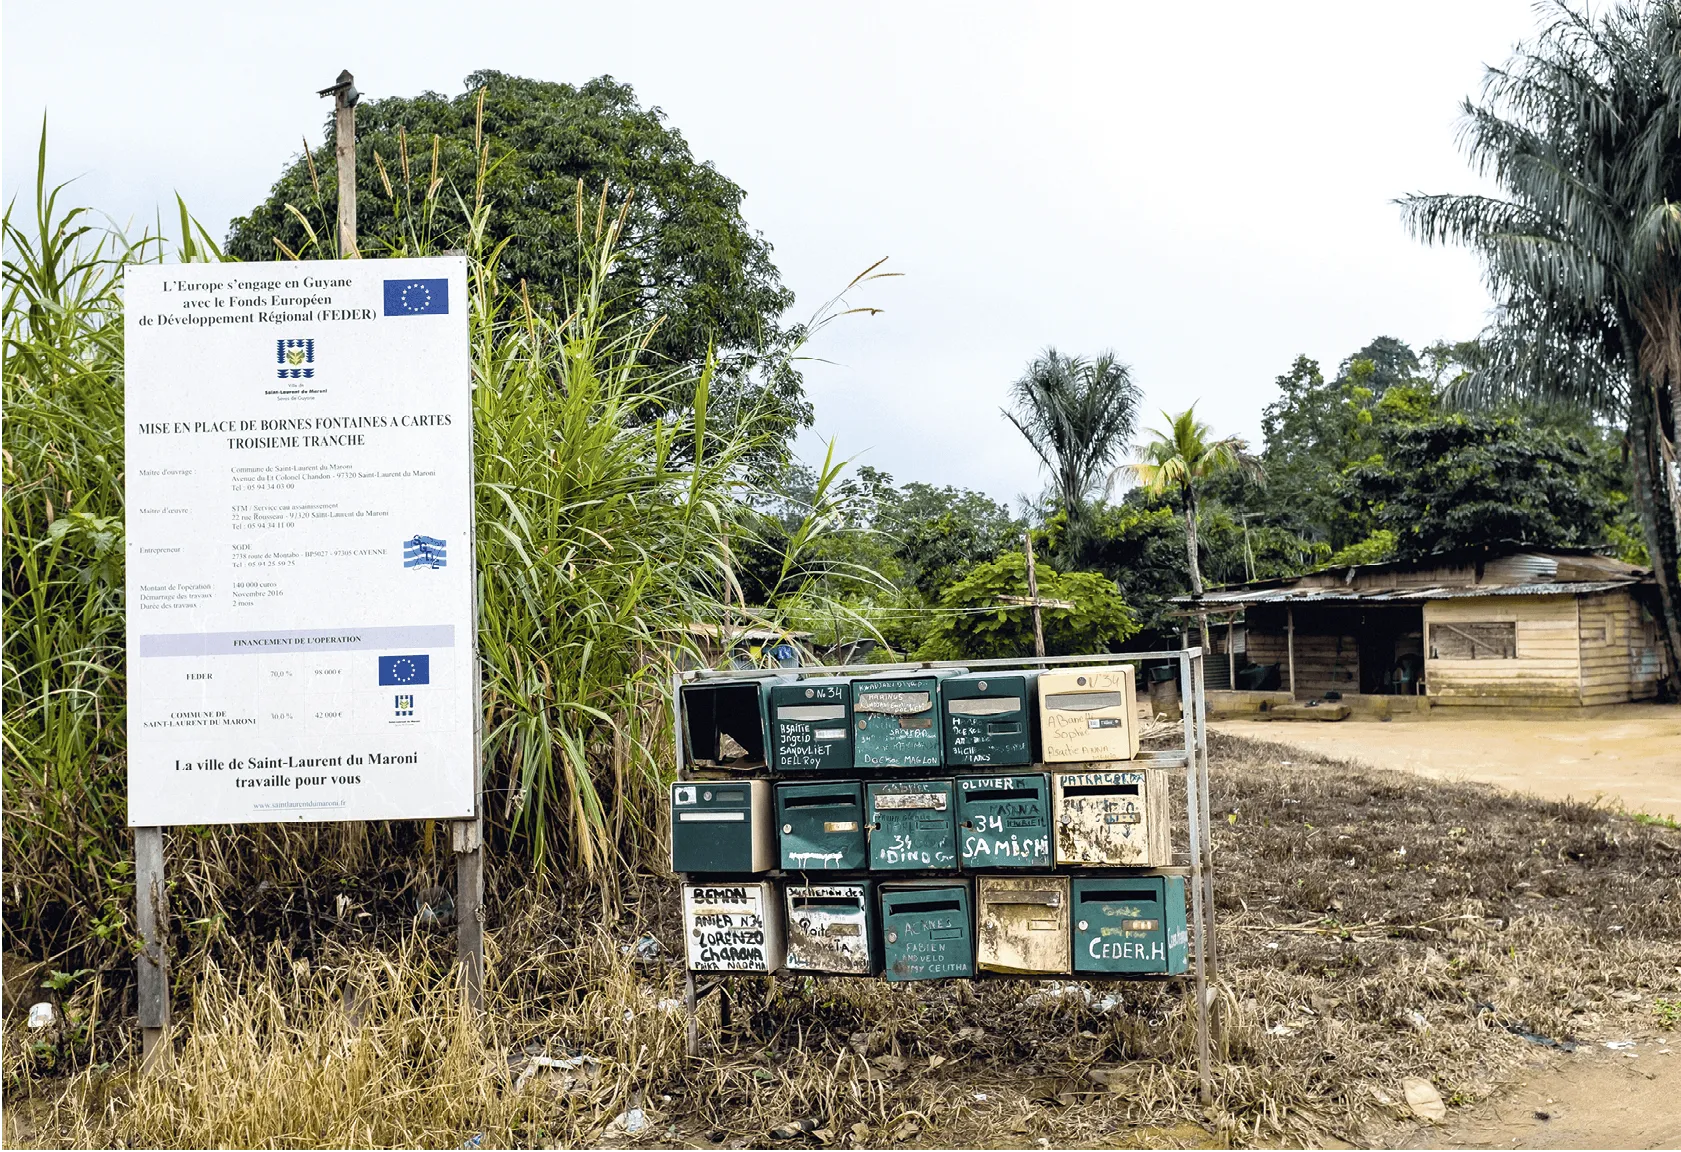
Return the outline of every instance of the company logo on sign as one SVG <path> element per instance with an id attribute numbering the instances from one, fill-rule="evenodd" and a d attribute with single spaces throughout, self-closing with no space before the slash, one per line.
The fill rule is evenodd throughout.
<path id="1" fill-rule="evenodd" d="M 277 339 L 277 376 L 281 379 L 314 378 L 314 339 Z"/>
<path id="2" fill-rule="evenodd" d="M 429 655 L 424 655 L 381 656 L 378 661 L 378 682 L 380 686 L 405 686 L 424 685 L 429 683 Z"/>
<path id="3" fill-rule="evenodd" d="M 447 564 L 446 541 L 423 535 L 418 535 L 404 541 L 403 566 L 407 568 L 428 567 L 434 569 L 442 568 Z"/>
<path id="4" fill-rule="evenodd" d="M 414 713 L 414 696 L 410 694 L 397 694 L 394 698 L 394 716 L 399 717 L 412 717 Z"/>
<path id="5" fill-rule="evenodd" d="M 384 280 L 384 314 L 389 317 L 413 315 L 440 315 L 449 313 L 448 280 L 443 279 Z"/>

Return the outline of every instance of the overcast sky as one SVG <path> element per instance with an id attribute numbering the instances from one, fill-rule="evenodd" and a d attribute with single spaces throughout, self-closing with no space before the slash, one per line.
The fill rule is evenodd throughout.
<path id="1" fill-rule="evenodd" d="M 41 112 L 50 113 L 50 177 L 77 177 L 76 195 L 120 219 L 148 220 L 179 191 L 215 235 L 261 200 L 303 139 L 322 140 L 328 105 L 313 94 L 348 66 L 368 97 L 460 92 L 464 76 L 481 67 L 574 84 L 605 72 L 628 84 L 746 192 L 746 218 L 769 239 L 801 320 L 878 257 L 901 274 L 851 298 L 887 311 L 830 327 L 812 352 L 834 362 L 806 369 L 817 422 L 799 448 L 814 463 L 832 436 L 840 454 L 908 479 L 976 487 L 1006 501 L 1043 484 L 1030 450 L 999 413 L 1009 384 L 1041 347 L 1089 355 L 1110 347 L 1132 366 L 1150 413 L 1194 402 L 1218 431 L 1258 437 L 1260 411 L 1298 352 L 1333 366 L 1380 333 L 1415 345 L 1476 334 L 1489 304 L 1469 254 L 1421 247 L 1405 234 L 1392 199 L 1407 192 L 1475 189 L 1454 142 L 1459 100 L 1535 26 L 1528 0 L 1409 0 L 1408 4 L 670 4 L 454 3 L 253 5 L 11 2 L 3 10 L 3 182 L 7 198 L 30 185 Z"/>

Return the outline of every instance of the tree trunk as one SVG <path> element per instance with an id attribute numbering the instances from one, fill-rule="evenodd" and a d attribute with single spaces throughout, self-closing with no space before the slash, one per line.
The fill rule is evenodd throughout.
<path id="1" fill-rule="evenodd" d="M 1191 583 L 1191 589 L 1198 617 L 1201 646 L 1206 654 L 1211 646 L 1206 612 L 1202 609 L 1203 584 L 1200 571 L 1196 504 L 1193 490 L 1188 485 L 1184 491 L 1188 569 Z"/>
<path id="2" fill-rule="evenodd" d="M 1681 615 L 1678 610 L 1675 582 L 1678 541 L 1672 529 L 1670 510 L 1664 507 L 1668 493 L 1667 472 L 1669 466 L 1661 452 L 1661 413 L 1657 407 L 1656 390 L 1645 386 L 1646 380 L 1637 379 L 1630 391 L 1630 443 L 1635 502 L 1652 565 L 1659 595 L 1662 636 L 1669 656 L 1669 689 L 1672 695 L 1681 694 Z"/>

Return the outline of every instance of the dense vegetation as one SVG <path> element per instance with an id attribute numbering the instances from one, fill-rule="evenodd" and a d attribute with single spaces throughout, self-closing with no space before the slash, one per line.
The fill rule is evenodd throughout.
<path id="1" fill-rule="evenodd" d="M 751 409 L 756 432 L 775 431 L 765 445 L 780 457 L 790 436 L 812 418 L 790 350 L 803 333 L 780 322 L 793 300 L 772 261 L 770 244 L 741 217 L 744 191 L 710 164 L 696 160 L 683 136 L 655 109 L 643 108 L 630 87 L 604 76 L 578 86 L 538 81 L 488 70 L 467 76 L 462 94 L 368 100 L 358 105 L 356 130 L 358 245 L 367 254 L 413 248 L 418 239 L 439 250 L 469 246 L 467 205 L 482 192 L 484 251 L 501 246 L 495 269 L 507 287 L 524 286 L 538 314 L 564 316 L 591 243 L 574 225 L 575 190 L 580 182 L 626 206 L 617 257 L 600 294 L 608 317 L 628 316 L 650 336 L 644 362 L 659 368 L 685 367 L 690 388 L 711 356 L 711 418 L 721 424 Z M 266 201 L 232 223 L 225 247 L 232 259 L 254 260 L 336 255 L 336 229 L 322 224 L 337 210 L 336 134 L 330 120 L 323 144 L 289 161 Z M 681 389 L 643 408 L 643 419 L 692 397 Z"/>

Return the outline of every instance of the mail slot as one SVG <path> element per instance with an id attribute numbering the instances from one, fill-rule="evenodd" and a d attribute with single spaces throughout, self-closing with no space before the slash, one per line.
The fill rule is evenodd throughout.
<path id="1" fill-rule="evenodd" d="M 958 776 L 956 818 L 962 865 L 965 869 L 1008 868 L 1046 868 L 1052 865 L 1051 812 L 1049 778 L 1044 774 Z"/>
<path id="2" fill-rule="evenodd" d="M 1172 864 L 1168 798 L 1173 774 L 1163 769 L 1136 769 L 1119 771 L 1100 770 L 1052 774 L 1057 864 L 1065 865 L 1158 867 Z"/>
<path id="3" fill-rule="evenodd" d="M 1183 974 L 1187 969 L 1187 935 L 1185 878 L 1181 876 L 1073 879 L 1074 967 L 1077 972 L 1117 972 Z"/>
<path id="4" fill-rule="evenodd" d="M 683 685 L 679 694 L 685 756 L 689 766 L 746 771 L 766 768 L 769 747 L 768 694 L 772 684 L 787 679 L 762 677 L 697 682 Z"/>
<path id="5" fill-rule="evenodd" d="M 771 687 L 769 700 L 773 737 L 773 762 L 778 772 L 845 773 L 853 769 L 852 719 L 850 681 L 836 676 L 775 684 Z"/>
<path id="6" fill-rule="evenodd" d="M 786 890 L 787 968 L 801 970 L 866 975 L 880 971 L 880 940 L 876 925 L 873 884 L 867 880 L 854 882 L 788 886 Z"/>
<path id="7" fill-rule="evenodd" d="M 912 676 L 893 674 L 857 678 L 851 681 L 855 767 L 940 767 L 943 762 L 943 740 L 939 725 L 939 684 L 958 670 L 932 670 Z"/>
<path id="8" fill-rule="evenodd" d="M 869 859 L 867 822 L 864 814 L 862 785 L 854 780 L 819 783 L 777 784 L 775 792 L 781 868 L 790 872 L 866 869 Z"/>
<path id="9" fill-rule="evenodd" d="M 866 786 L 870 823 L 869 842 L 871 870 L 957 869 L 958 865 L 956 847 L 952 780 L 870 782 Z"/>
<path id="10" fill-rule="evenodd" d="M 901 981 L 974 976 L 969 887 L 961 883 L 934 882 L 925 884 L 883 884 L 880 897 L 885 974 L 888 981 Z"/>
<path id="11" fill-rule="evenodd" d="M 1037 685 L 1039 703 L 1043 762 L 1050 763 L 1125 760 L 1135 757 L 1139 749 L 1139 737 L 1134 668 L 1131 664 L 1040 673 Z"/>
<path id="12" fill-rule="evenodd" d="M 774 884 L 768 881 L 736 884 L 688 883 L 683 884 L 683 909 L 689 970 L 696 971 L 773 972 L 783 967 L 785 942 L 781 907 Z"/>
<path id="13" fill-rule="evenodd" d="M 968 673 L 949 678 L 940 684 L 946 762 L 948 766 L 984 765 L 1001 767 L 1030 765 L 1037 761 L 1038 738 L 1035 684 L 1037 673 Z"/>
<path id="14" fill-rule="evenodd" d="M 976 880 L 976 964 L 983 970 L 1022 973 L 1061 973 L 1070 972 L 1070 882 L 1067 876 L 983 876 Z"/>
<path id="15" fill-rule="evenodd" d="M 687 873 L 756 873 L 770 870 L 776 864 L 772 822 L 772 796 L 768 780 L 724 780 L 720 781 L 683 781 L 671 785 L 671 863 L 673 871 Z"/>

